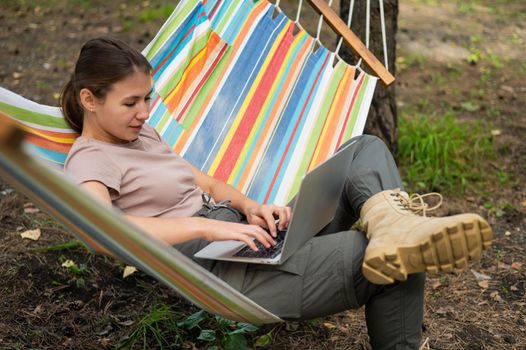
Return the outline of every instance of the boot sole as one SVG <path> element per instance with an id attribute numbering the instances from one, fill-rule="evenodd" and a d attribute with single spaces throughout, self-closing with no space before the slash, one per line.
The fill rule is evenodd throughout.
<path id="1" fill-rule="evenodd" d="M 368 252 L 363 264 L 363 274 L 369 281 L 375 284 L 390 284 L 396 281 L 406 281 L 408 274 L 423 272 L 433 273 L 446 272 L 459 272 L 465 269 L 469 262 L 480 258 L 481 252 L 489 248 L 492 242 L 492 230 L 486 221 L 476 219 L 470 222 L 463 222 L 430 235 L 428 239 L 415 245 L 402 247 L 393 247 L 392 252 L 385 249 L 376 249 L 376 251 Z"/>

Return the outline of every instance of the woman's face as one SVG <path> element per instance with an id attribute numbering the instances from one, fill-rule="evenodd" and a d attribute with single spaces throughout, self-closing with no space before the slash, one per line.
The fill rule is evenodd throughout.
<path id="1" fill-rule="evenodd" d="M 93 112 L 84 121 L 84 129 L 83 136 L 89 136 L 106 142 L 115 143 L 126 143 L 134 140 L 138 137 L 143 125 L 149 117 L 149 109 L 150 95 L 152 88 L 152 83 L 151 76 L 140 71 L 136 70 L 133 74 L 120 81 L 115 83 L 107 93 L 105 99 L 101 100 L 96 99 L 94 105 Z"/>

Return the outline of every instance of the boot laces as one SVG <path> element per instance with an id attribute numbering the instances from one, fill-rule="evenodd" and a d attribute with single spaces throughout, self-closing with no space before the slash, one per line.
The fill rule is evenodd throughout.
<path id="1" fill-rule="evenodd" d="M 402 196 L 399 192 L 391 194 L 400 202 L 399 206 L 406 210 L 409 210 L 418 215 L 426 216 L 426 213 L 435 210 L 440 207 L 443 201 L 442 195 L 436 192 L 428 193 L 422 195 L 415 193 L 408 197 Z M 426 203 L 424 199 L 433 196 L 438 198 L 438 203 L 431 207 Z"/>

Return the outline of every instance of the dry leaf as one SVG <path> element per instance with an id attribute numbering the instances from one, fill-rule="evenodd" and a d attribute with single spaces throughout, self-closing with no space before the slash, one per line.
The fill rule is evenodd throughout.
<path id="1" fill-rule="evenodd" d="M 328 329 L 332 329 L 336 328 L 336 325 L 333 323 L 328 322 L 324 322 L 323 325 L 324 327 Z"/>
<path id="2" fill-rule="evenodd" d="M 33 240 L 35 241 L 39 239 L 41 235 L 41 231 L 38 227 L 37 229 L 24 231 L 20 234 L 22 238 Z"/>
<path id="3" fill-rule="evenodd" d="M 491 293 L 490 296 L 492 299 L 498 302 L 502 302 L 503 300 L 497 291 L 495 291 Z"/>
<path id="4" fill-rule="evenodd" d="M 498 136 L 502 134 L 501 130 L 499 129 L 495 129 L 491 130 L 491 135 L 494 136 Z"/>
<path id="5" fill-rule="evenodd" d="M 481 288 L 485 289 L 489 288 L 489 280 L 482 280 L 484 281 L 479 281 L 478 284 Z"/>
<path id="6" fill-rule="evenodd" d="M 510 231 L 506 231 L 505 234 L 505 236 L 510 236 L 511 234 L 511 232 Z"/>
<path id="7" fill-rule="evenodd" d="M 137 271 L 139 270 L 133 266 L 126 266 L 124 269 L 123 274 L 123 278 L 125 278 L 131 275 Z"/>
<path id="8" fill-rule="evenodd" d="M 449 310 L 447 309 L 449 308 L 441 307 L 436 310 L 435 311 L 436 314 L 442 315 L 446 315 Z"/>
<path id="9" fill-rule="evenodd" d="M 41 211 L 37 208 L 33 207 L 26 207 L 28 208 L 24 208 L 24 212 L 27 214 L 34 214 L 39 212 Z"/>
<path id="10" fill-rule="evenodd" d="M 509 265 L 499 261 L 498 265 L 498 269 L 501 269 L 508 270 L 512 267 Z"/>
<path id="11" fill-rule="evenodd" d="M 526 207 L 526 200 L 525 200 L 521 202 L 521 205 L 525 207 Z"/>
<path id="12" fill-rule="evenodd" d="M 76 265 L 74 261 L 70 260 L 67 260 L 63 262 L 61 266 L 64 267 L 68 268 L 72 266 Z"/>
<path id="13" fill-rule="evenodd" d="M 519 289 L 517 286 L 513 285 L 510 287 L 511 292 L 512 291 L 518 291 Z"/>
<path id="14" fill-rule="evenodd" d="M 471 271 L 475 277 L 477 281 L 490 280 L 491 280 L 491 277 L 482 273 L 480 273 L 472 269 Z"/>
<path id="15" fill-rule="evenodd" d="M 442 282 L 441 284 L 440 280 L 436 279 L 438 280 L 434 280 L 431 285 L 434 290 L 435 290 L 442 286 Z"/>
<path id="16" fill-rule="evenodd" d="M 514 262 L 511 264 L 511 268 L 518 271 L 521 270 L 522 266 L 522 263 L 520 262 Z"/>

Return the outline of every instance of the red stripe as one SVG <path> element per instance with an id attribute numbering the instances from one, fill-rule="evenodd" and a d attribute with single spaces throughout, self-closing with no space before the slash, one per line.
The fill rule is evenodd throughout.
<path id="1" fill-rule="evenodd" d="M 346 126 L 349 120 L 349 118 L 359 91 L 365 77 L 365 74 L 361 74 L 363 75 L 358 83 L 353 95 L 349 110 L 348 111 L 338 139 L 336 147 L 338 148 L 341 144 L 343 137 L 345 133 Z"/>
<path id="2" fill-rule="evenodd" d="M 306 100 L 301 112 L 300 117 L 297 121 L 292 134 L 288 141 L 285 151 L 281 157 L 280 162 L 271 182 L 269 189 L 268 189 L 263 202 L 266 203 L 269 197 L 278 175 L 280 171 L 289 149 L 298 127 L 304 115 L 305 110 L 310 99 L 314 91 L 314 88 L 323 70 L 326 65 L 329 55 L 327 55 L 323 64 L 321 68 L 318 72 L 314 83 L 313 83 L 307 99 Z"/>
<path id="3" fill-rule="evenodd" d="M 231 173 L 247 140 L 249 134 L 270 91 L 282 65 L 292 43 L 289 39 L 293 28 L 290 24 L 287 32 L 283 37 L 257 88 L 235 133 L 216 171 L 213 176 L 219 180 L 226 181 Z"/>

